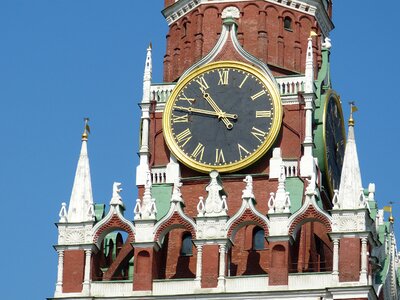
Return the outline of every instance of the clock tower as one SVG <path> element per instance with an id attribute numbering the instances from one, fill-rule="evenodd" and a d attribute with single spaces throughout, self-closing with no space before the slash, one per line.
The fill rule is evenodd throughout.
<path id="1" fill-rule="evenodd" d="M 164 64 L 163 84 L 152 82 L 152 46 L 147 49 L 143 81 L 143 96 L 140 102 L 141 124 L 140 128 L 139 163 L 136 169 L 138 196 L 131 219 L 126 216 L 119 183 L 114 183 L 109 208 L 92 202 L 86 128 L 82 140 L 82 151 L 69 207 L 63 204 L 60 214 L 58 243 L 55 247 L 59 256 L 57 286 L 54 299 L 121 299 L 195 299 L 222 299 L 227 297 L 239 299 L 394 299 L 398 296 L 397 265 L 393 224 L 384 221 L 383 212 L 376 207 L 374 184 L 363 190 L 354 133 L 353 105 L 346 138 L 342 103 L 330 80 L 330 32 L 333 28 L 331 0 L 208 0 L 165 0 L 163 14 L 169 26 Z"/>

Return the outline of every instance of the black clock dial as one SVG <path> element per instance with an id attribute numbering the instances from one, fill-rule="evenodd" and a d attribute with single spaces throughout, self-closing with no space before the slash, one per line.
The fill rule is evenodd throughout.
<path id="1" fill-rule="evenodd" d="M 164 127 L 168 130 L 167 140 L 172 151 L 187 165 L 201 171 L 208 171 L 214 169 L 221 171 L 230 171 L 245 167 L 250 163 L 254 157 L 258 159 L 270 146 L 275 138 L 279 128 L 281 117 L 281 109 L 274 90 L 272 92 L 269 82 L 251 67 L 236 63 L 217 63 L 195 73 L 186 80 L 176 91 L 170 99 L 166 107 L 164 117 Z"/>
<path id="2" fill-rule="evenodd" d="M 327 96 L 327 101 L 325 104 L 325 110 L 324 129 L 326 152 L 326 167 L 327 174 L 326 174 L 328 186 L 332 196 L 334 191 L 334 190 L 339 188 L 344 155 L 345 147 L 345 135 L 343 115 L 339 98 L 334 92 L 330 92 Z"/>

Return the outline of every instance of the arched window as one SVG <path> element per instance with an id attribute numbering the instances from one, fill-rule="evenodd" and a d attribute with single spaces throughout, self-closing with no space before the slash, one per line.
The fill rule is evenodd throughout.
<path id="1" fill-rule="evenodd" d="M 255 250 L 263 250 L 264 248 L 264 231 L 263 229 L 259 227 L 255 227 L 253 230 L 253 242 L 252 249 Z"/>
<path id="2" fill-rule="evenodd" d="M 192 238 L 190 233 L 185 233 L 184 235 L 183 233 L 182 239 L 181 256 L 191 256 L 192 254 Z"/>
<path id="3" fill-rule="evenodd" d="M 284 20 L 284 29 L 290 31 L 292 31 L 292 21 L 290 17 L 285 17 Z"/>

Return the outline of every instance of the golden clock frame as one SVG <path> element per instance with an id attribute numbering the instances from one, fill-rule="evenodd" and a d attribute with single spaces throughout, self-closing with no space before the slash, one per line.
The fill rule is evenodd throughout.
<path id="1" fill-rule="evenodd" d="M 249 166 L 261 158 L 272 146 L 279 134 L 282 122 L 283 114 L 282 104 L 279 91 L 273 80 L 265 75 L 262 71 L 246 63 L 234 61 L 218 61 L 202 66 L 188 74 L 185 78 L 181 79 L 175 87 L 167 101 L 164 109 L 162 121 L 163 132 L 166 143 L 173 155 L 181 162 L 188 167 L 197 171 L 205 173 L 215 170 L 228 173 L 242 169 Z M 270 94 L 274 109 L 274 117 L 272 120 L 271 130 L 263 143 L 256 151 L 247 157 L 237 162 L 227 165 L 218 166 L 205 164 L 195 161 L 182 151 L 173 138 L 170 123 L 170 117 L 172 113 L 172 109 L 175 99 L 186 85 L 197 76 L 208 71 L 221 68 L 235 68 L 250 73 L 260 80 Z"/>
<path id="2" fill-rule="evenodd" d="M 338 113 L 340 114 L 341 118 L 341 122 L 342 132 L 344 139 L 344 148 L 346 145 L 346 136 L 342 106 L 341 104 L 340 97 L 334 90 L 331 89 L 327 91 L 325 98 L 326 99 L 324 104 L 323 113 L 323 129 L 322 127 L 323 135 L 322 133 L 324 152 L 323 150 L 325 169 L 325 174 L 329 186 L 328 186 L 331 197 L 333 197 L 334 193 L 334 189 L 332 185 L 332 180 L 331 180 L 328 168 L 327 146 L 326 137 L 326 125 L 327 109 L 331 96 L 333 96 L 334 101 L 335 101 L 338 108 Z"/>

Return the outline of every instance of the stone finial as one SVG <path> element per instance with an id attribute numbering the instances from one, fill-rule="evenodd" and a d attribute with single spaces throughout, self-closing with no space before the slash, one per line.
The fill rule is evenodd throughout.
<path id="1" fill-rule="evenodd" d="M 183 185 L 179 177 L 175 180 L 175 182 L 174 183 L 172 196 L 171 199 L 172 202 L 184 202 L 182 196 L 182 192 L 181 194 L 180 188 Z"/>
<path id="2" fill-rule="evenodd" d="M 270 195 L 270 197 L 268 201 L 268 205 L 269 209 L 268 214 L 271 214 L 275 212 L 275 193 L 271 192 Z"/>
<path id="3" fill-rule="evenodd" d="M 152 189 L 152 181 L 151 172 L 148 170 L 146 174 L 146 178 L 144 195 L 143 196 L 141 210 L 142 219 L 155 219 L 156 217 L 157 212 L 155 200 L 152 196 L 151 187 Z"/>
<path id="4" fill-rule="evenodd" d="M 322 44 L 322 48 L 329 49 L 332 47 L 331 39 L 329 37 L 325 37 L 325 39 L 323 43 Z"/>
<path id="5" fill-rule="evenodd" d="M 274 209 L 275 213 L 280 213 L 284 212 L 286 199 L 287 195 L 286 193 L 285 182 L 286 178 L 284 165 L 282 163 L 281 168 L 281 172 L 278 181 L 278 187 L 277 191 L 275 195 L 274 204 Z"/>
<path id="6" fill-rule="evenodd" d="M 246 187 L 245 188 L 242 192 L 242 198 L 250 198 L 254 199 L 253 188 L 253 181 L 252 176 L 248 175 L 247 175 L 243 181 L 246 183 Z"/>
<path id="7" fill-rule="evenodd" d="M 362 187 L 360 190 L 359 203 L 359 207 L 361 208 L 365 208 L 369 206 L 367 202 L 367 200 L 364 194 L 364 190 Z"/>
<path id="8" fill-rule="evenodd" d="M 334 196 L 332 200 L 333 205 L 333 209 L 339 209 L 340 207 L 338 197 L 339 192 L 338 189 L 335 189 L 334 192 Z"/>
<path id="9" fill-rule="evenodd" d="M 281 167 L 283 163 L 281 148 L 278 147 L 273 149 L 272 156 L 270 160 L 270 166 L 269 175 L 270 179 L 278 179 L 281 172 Z"/>
<path id="10" fill-rule="evenodd" d="M 226 195 L 222 195 L 221 210 L 223 212 L 226 214 L 228 210 L 228 207 L 226 199 L 227 198 Z"/>
<path id="11" fill-rule="evenodd" d="M 211 180 L 209 184 L 206 188 L 208 195 L 205 201 L 205 215 L 215 216 L 220 215 L 226 215 L 226 211 L 223 208 L 223 200 L 221 196 L 225 193 L 223 193 L 223 188 L 220 182 L 219 175 L 220 174 L 216 171 L 212 171 L 211 170 L 210 175 Z"/>
<path id="12" fill-rule="evenodd" d="M 309 195 L 315 195 L 316 193 L 316 181 L 315 174 L 311 174 L 313 175 L 309 178 L 311 179 L 306 179 L 308 183 L 308 185 L 306 189 L 306 194 Z"/>
<path id="13" fill-rule="evenodd" d="M 95 221 L 96 219 L 95 213 L 95 209 L 94 204 L 93 204 L 89 206 L 88 213 L 88 219 L 92 221 Z"/>
<path id="14" fill-rule="evenodd" d="M 228 19 L 239 19 L 240 17 L 240 12 L 238 8 L 233 6 L 228 6 L 230 7 L 226 7 L 222 12 L 222 14 L 221 16 L 223 20 Z"/>
<path id="15" fill-rule="evenodd" d="M 290 197 L 290 193 L 288 192 L 286 192 L 286 196 L 284 206 L 283 212 L 286 213 L 290 213 L 291 202 Z"/>
<path id="16" fill-rule="evenodd" d="M 61 206 L 61 208 L 59 214 L 60 220 L 59 218 L 59 223 L 67 223 L 68 221 L 67 217 L 68 213 L 67 215 L 67 210 L 66 206 L 67 206 L 65 202 L 63 202 Z"/>
<path id="17" fill-rule="evenodd" d="M 368 187 L 368 199 L 369 201 L 373 201 L 375 200 L 374 195 L 375 197 L 375 185 L 374 183 L 370 183 Z"/>
<path id="18" fill-rule="evenodd" d="M 142 213 L 141 202 L 139 198 L 137 198 L 136 203 L 134 209 L 134 220 L 138 220 L 142 219 Z"/>
<path id="19" fill-rule="evenodd" d="M 122 190 L 122 188 L 120 188 L 121 184 L 121 183 L 118 182 L 114 182 L 113 185 L 113 192 L 112 197 L 110 203 L 110 205 L 117 205 L 124 206 L 123 202 L 122 201 L 122 197 L 121 199 L 120 193 Z"/>
<path id="20" fill-rule="evenodd" d="M 204 216 L 205 212 L 204 198 L 203 197 L 199 197 L 199 201 L 197 206 L 198 216 Z"/>

